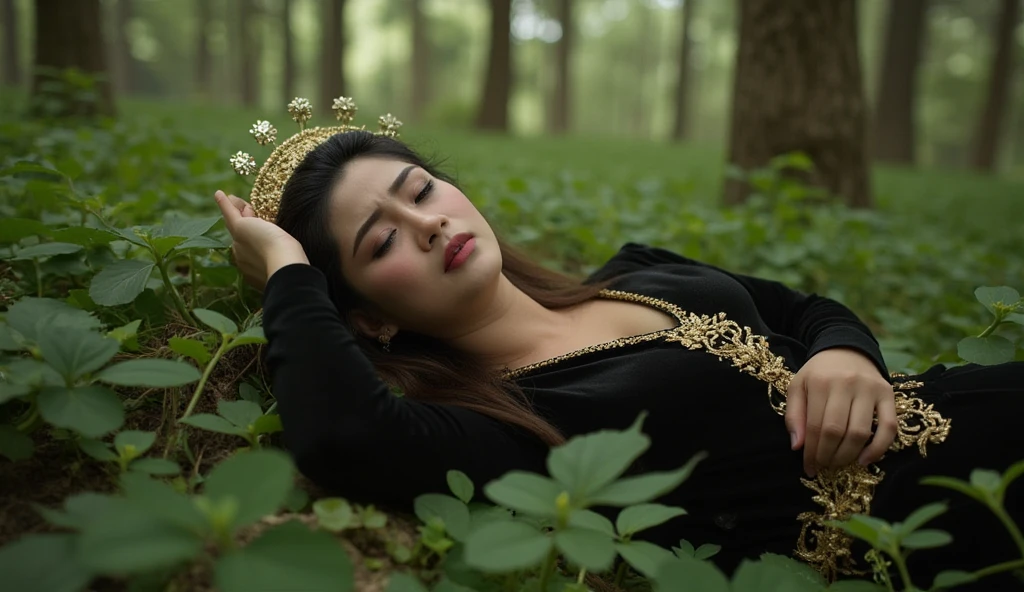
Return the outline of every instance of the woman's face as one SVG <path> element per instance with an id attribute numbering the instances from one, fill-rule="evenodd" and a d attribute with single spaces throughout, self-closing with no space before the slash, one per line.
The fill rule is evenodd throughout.
<path id="1" fill-rule="evenodd" d="M 360 294 L 372 303 L 373 310 L 364 310 L 375 318 L 398 327 L 441 338 L 454 336 L 478 302 L 497 286 L 502 264 L 497 240 L 486 220 L 459 189 L 430 175 L 422 168 L 399 161 L 375 157 L 357 158 L 347 164 L 342 180 L 332 189 L 330 209 L 332 231 L 341 249 L 342 267 L 346 281 Z"/>

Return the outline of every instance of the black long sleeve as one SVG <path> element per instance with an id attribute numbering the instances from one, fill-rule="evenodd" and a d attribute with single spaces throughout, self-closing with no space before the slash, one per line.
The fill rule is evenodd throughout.
<path id="1" fill-rule="evenodd" d="M 485 483 L 513 469 L 537 469 L 537 462 L 544 459 L 542 444 L 514 428 L 465 408 L 420 402 L 392 394 L 358 346 L 328 296 L 326 279 L 316 267 L 295 263 L 278 270 L 269 280 L 264 293 L 264 329 L 269 342 L 266 358 L 284 429 L 284 440 L 300 471 L 319 485 L 353 498 L 406 505 L 418 494 L 429 491 L 446 491 L 446 471 L 460 469 L 476 483 L 478 493 Z"/>

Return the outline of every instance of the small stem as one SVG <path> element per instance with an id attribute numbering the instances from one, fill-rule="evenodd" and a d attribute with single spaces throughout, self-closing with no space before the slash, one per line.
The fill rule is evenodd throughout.
<path id="1" fill-rule="evenodd" d="M 159 257 L 156 264 L 160 271 L 164 283 L 167 288 L 176 308 L 185 321 L 195 326 L 196 322 L 188 310 L 180 294 L 172 283 L 167 270 L 168 261 Z"/>
<path id="2" fill-rule="evenodd" d="M 32 258 L 33 263 L 36 277 L 37 287 L 37 295 L 39 298 L 43 298 L 43 287 L 41 270 L 39 264 L 38 258 Z"/>
<path id="3" fill-rule="evenodd" d="M 582 568 L 578 575 L 577 582 L 577 584 L 581 584 L 583 583 L 586 576 L 587 572 L 586 568 Z"/>
<path id="4" fill-rule="evenodd" d="M 993 511 L 1009 532 L 1020 552 L 1022 557 L 1024 557 L 1024 536 L 1019 528 L 1001 506 L 993 508 Z"/>
<path id="5" fill-rule="evenodd" d="M 985 338 L 992 334 L 1004 321 L 1004 317 L 1001 315 L 997 315 L 993 322 L 981 333 L 978 336 L 978 338 Z"/>
<path id="6" fill-rule="evenodd" d="M 180 419 L 184 419 L 190 416 L 194 409 L 214 368 L 227 350 L 229 343 L 229 339 L 222 336 L 222 343 L 206 367 L 188 406 Z"/>
<path id="7" fill-rule="evenodd" d="M 889 554 L 893 559 L 898 569 L 904 586 L 907 592 L 912 592 L 917 590 L 913 584 L 904 559 L 896 549 L 895 552 L 889 552 Z"/>
<path id="8" fill-rule="evenodd" d="M 189 262 L 190 284 L 190 308 L 196 308 L 197 279 L 195 271 L 195 258 L 191 249 L 188 253 Z"/>
<path id="9" fill-rule="evenodd" d="M 31 433 L 39 422 L 40 417 L 38 408 L 35 402 L 32 402 L 30 407 L 24 415 L 22 420 L 17 423 L 16 430 L 23 433 Z"/>
<path id="10" fill-rule="evenodd" d="M 547 592 L 549 582 L 551 575 L 554 570 L 558 555 L 556 547 L 552 543 L 552 547 L 543 565 L 541 574 L 540 587 L 541 592 Z"/>
<path id="11" fill-rule="evenodd" d="M 627 568 L 627 565 L 625 561 L 621 561 L 616 573 L 615 581 L 614 582 L 615 586 L 621 588 L 624 580 Z"/>
<path id="12" fill-rule="evenodd" d="M 983 568 L 972 573 L 972 575 L 979 579 L 988 576 L 1007 571 L 1018 569 L 1024 569 L 1024 559 L 1018 559 Z"/>

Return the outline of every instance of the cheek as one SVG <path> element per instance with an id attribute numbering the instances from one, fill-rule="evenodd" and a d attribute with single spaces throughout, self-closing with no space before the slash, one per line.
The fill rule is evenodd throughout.
<path id="1" fill-rule="evenodd" d="M 421 279 L 422 262 L 417 262 L 407 257 L 401 257 L 399 253 L 390 253 L 387 261 L 382 261 L 367 278 L 368 287 L 367 294 L 371 299 L 380 302 L 394 302 L 402 299 L 403 294 L 415 293 L 421 289 L 422 277 Z"/>

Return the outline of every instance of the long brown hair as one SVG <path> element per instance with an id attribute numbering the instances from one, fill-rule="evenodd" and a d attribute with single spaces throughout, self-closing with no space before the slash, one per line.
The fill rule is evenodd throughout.
<path id="1" fill-rule="evenodd" d="M 348 132 L 335 135 L 307 155 L 284 187 L 276 223 L 301 243 L 311 263 L 326 275 L 331 298 L 368 359 L 373 363 L 383 380 L 409 397 L 418 400 L 464 407 L 522 429 L 553 447 L 566 440 L 556 427 L 536 412 L 523 392 L 512 382 L 504 379 L 502 374 L 470 355 L 433 338 L 407 331 L 392 340 L 389 353 L 383 352 L 376 341 L 354 330 L 348 313 L 367 302 L 344 280 L 338 245 L 329 228 L 328 204 L 330 192 L 344 173 L 346 164 L 356 158 L 369 156 L 389 158 L 421 167 L 434 177 L 456 185 L 454 180 L 400 141 L 366 132 Z M 608 282 L 587 283 L 541 266 L 499 239 L 503 273 L 514 286 L 547 309 L 566 308 L 595 298 Z"/>

